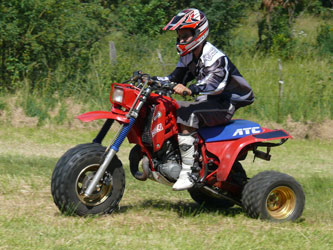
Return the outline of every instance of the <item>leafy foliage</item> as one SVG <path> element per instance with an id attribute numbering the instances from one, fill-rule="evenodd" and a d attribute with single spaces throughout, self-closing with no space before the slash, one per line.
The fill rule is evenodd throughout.
<path id="1" fill-rule="evenodd" d="M 252 6 L 258 1 L 254 0 L 245 0 L 247 1 L 233 0 L 228 1 L 220 0 L 209 0 L 204 2 L 197 0 L 178 2 L 180 1 L 137 0 L 128 0 L 118 6 L 117 10 L 118 14 L 118 19 L 122 26 L 122 30 L 126 30 L 131 34 L 145 34 L 149 36 L 155 35 L 162 32 L 162 28 L 181 10 L 187 8 L 197 8 L 204 12 L 207 16 L 210 24 L 210 35 L 209 39 L 213 41 L 216 45 L 221 46 L 226 45 L 231 38 L 231 33 L 229 32 L 239 24 L 241 18 L 245 16 L 246 11 L 249 6 Z"/>
<path id="2" fill-rule="evenodd" d="M 119 6 L 117 9 L 119 22 L 121 25 L 120 29 L 127 31 L 130 35 L 137 34 L 144 34 L 147 36 L 152 36 L 160 33 L 164 25 L 169 21 L 169 17 L 173 14 L 171 11 L 167 11 L 171 4 L 166 1 L 152 0 L 150 1 L 133 0 L 127 1 Z"/>
<path id="3" fill-rule="evenodd" d="M 86 77 L 91 68 L 94 56 L 97 52 L 96 48 L 101 46 L 98 42 L 112 31 L 118 30 L 126 38 L 132 40 L 145 40 L 145 46 L 149 46 L 149 41 L 162 32 L 163 26 L 182 9 L 190 7 L 196 7 L 207 13 L 211 26 L 210 39 L 217 45 L 223 45 L 229 42 L 231 29 L 235 27 L 243 15 L 247 5 L 256 1 L 254 0 L 241 1 L 237 0 L 227 1 L 211 0 L 203 4 L 201 0 L 188 1 L 129 0 L 125 1 L 97 0 L 66 0 L 62 1 L 52 0 L 14 0 L 0 2 L 0 71 L 1 89 L 14 90 L 21 88 L 20 82 L 24 79 L 29 79 L 31 90 L 39 89 L 51 93 L 62 90 L 65 84 L 70 86 L 71 90 L 84 87 L 87 82 Z M 136 47 L 135 57 L 139 55 L 142 45 Z M 119 71 L 115 71 L 115 75 L 119 75 Z M 123 65 L 124 69 L 130 65 Z M 134 38 L 138 36 L 143 38 Z"/>
<path id="4" fill-rule="evenodd" d="M 317 37 L 317 46 L 319 47 L 322 54 L 328 54 L 333 55 L 333 27 L 329 25 L 326 24 L 321 26 Z"/>
<path id="5" fill-rule="evenodd" d="M 309 0 L 304 0 L 306 3 L 305 8 L 311 13 L 318 15 L 324 12 L 328 8 L 333 8 L 333 1 L 331 0 L 315 0 L 317 1 Z"/>
<path id="6" fill-rule="evenodd" d="M 13 0 L 9 1 L 1 1 L 0 8 L 0 48 L 0 78 L 5 87 L 9 89 L 15 88 L 14 83 L 25 77 L 31 79 L 33 84 L 32 88 L 39 88 L 38 81 L 42 81 L 46 84 L 51 81 L 53 72 L 59 63 L 65 64 L 67 69 L 65 79 L 74 77 L 77 71 L 83 71 L 87 70 L 87 66 L 93 44 L 101 38 L 105 33 L 110 23 L 110 12 L 98 4 L 94 3 L 81 3 L 76 0 L 67 0 L 63 1 L 51 0 Z M 53 89 L 58 86 L 52 86 Z"/>
<path id="7" fill-rule="evenodd" d="M 272 1 L 263 1 L 263 5 L 261 7 L 263 11 L 263 15 L 262 19 L 258 23 L 258 28 L 259 38 L 258 47 L 265 51 L 269 51 L 273 54 L 279 54 L 284 57 L 288 57 L 291 50 L 293 46 L 292 35 L 292 28 L 294 20 L 298 13 L 299 7 L 299 3 L 297 0 L 291 1 L 281 1 L 276 0 Z"/>
<path id="8" fill-rule="evenodd" d="M 297 16 L 302 12 L 307 11 L 310 13 L 319 14 L 325 10 L 325 8 L 333 5 L 328 2 L 330 1 L 322 0 L 263 0 L 261 5 L 262 15 L 261 19 L 258 22 L 258 28 L 259 40 L 257 46 L 259 49 L 284 58 L 290 58 L 293 56 L 295 44 L 293 30 L 294 23 Z"/>
<path id="9" fill-rule="evenodd" d="M 230 40 L 233 39 L 231 31 L 239 24 L 241 20 L 247 13 L 247 9 L 252 6 L 254 6 L 257 1 L 255 0 L 248 0 L 244 1 L 234 0 L 227 1 L 221 0 L 210 0 L 205 2 L 201 1 L 192 1 L 196 7 L 203 11 L 207 16 L 209 21 L 210 27 L 210 32 L 209 39 L 213 41 L 214 45 L 221 47 L 229 44 Z"/>

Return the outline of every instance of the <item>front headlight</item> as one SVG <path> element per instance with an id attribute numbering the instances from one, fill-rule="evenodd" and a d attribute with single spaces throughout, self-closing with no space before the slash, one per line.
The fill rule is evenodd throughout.
<path id="1" fill-rule="evenodd" d="M 122 103 L 123 99 L 123 90 L 124 89 L 115 87 L 113 93 L 113 102 Z"/>

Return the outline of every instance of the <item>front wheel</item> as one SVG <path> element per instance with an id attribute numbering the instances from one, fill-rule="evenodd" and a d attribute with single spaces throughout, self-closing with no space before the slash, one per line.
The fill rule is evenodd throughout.
<path id="1" fill-rule="evenodd" d="M 105 151 L 105 147 L 95 143 L 79 145 L 67 151 L 58 161 L 53 172 L 51 184 L 51 191 L 55 203 L 63 213 L 73 213 L 82 216 L 93 214 L 111 213 L 116 209 L 123 195 L 125 187 L 125 174 L 120 160 L 115 155 L 105 173 L 99 182 L 96 189 L 91 196 L 85 198 L 84 193 L 92 180 L 100 165 L 100 161 Z"/>
<path id="2" fill-rule="evenodd" d="M 264 171 L 251 178 L 244 188 L 242 194 L 242 205 L 250 217 L 276 221 L 294 221 L 302 215 L 305 203 L 305 198 L 303 190 L 300 184 L 292 177 L 286 174 L 273 171 Z"/>

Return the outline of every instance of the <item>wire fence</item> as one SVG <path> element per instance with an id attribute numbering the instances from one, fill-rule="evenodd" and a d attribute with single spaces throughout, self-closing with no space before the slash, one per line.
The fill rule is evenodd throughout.
<path id="1" fill-rule="evenodd" d="M 291 116 L 294 120 L 300 120 L 304 121 L 311 120 L 333 119 L 333 74 L 329 66 L 311 63 L 311 68 L 307 65 L 293 65 L 293 62 L 287 62 L 277 59 L 270 59 L 266 62 L 260 62 L 266 58 L 232 57 L 235 64 L 254 90 L 255 100 L 253 104 L 238 110 L 236 114 L 248 118 L 255 117 L 261 119 L 280 121 L 285 120 L 287 116 Z M 174 52 L 166 49 L 152 48 L 143 48 L 140 53 L 123 51 L 123 49 L 117 50 L 117 41 L 110 41 L 105 48 L 93 63 L 92 71 L 86 75 L 82 75 L 80 79 L 64 84 L 60 82 L 53 88 L 61 87 L 68 97 L 67 91 L 87 106 L 87 111 L 95 109 L 99 110 L 109 108 L 109 94 L 111 82 L 115 81 L 119 82 L 125 77 L 131 77 L 129 68 L 137 70 L 144 69 L 155 72 L 159 72 L 160 76 L 166 76 L 176 67 L 177 57 Z M 23 85 L 24 98 L 21 102 L 30 113 L 40 113 L 42 117 L 47 117 L 48 109 L 58 103 L 62 92 L 58 90 L 55 97 L 39 96 L 41 100 L 37 100 L 38 96 L 28 96 L 29 91 L 26 91 Z M 61 79 L 63 70 L 54 76 Z M 64 113 L 66 109 L 70 110 L 72 107 L 64 107 L 60 109 Z M 52 85 L 45 84 L 40 86 L 47 88 Z M 139 49 L 140 45 L 135 45 L 133 50 Z M 45 98 L 47 103 L 42 103 Z M 175 96 L 179 100 L 183 98 Z M 0 112 L 1 110 L 1 98 L 0 100 Z M 140 55 L 144 56 L 143 60 Z"/>
<path id="2" fill-rule="evenodd" d="M 307 79 L 307 76 L 312 77 L 305 66 L 304 72 L 301 70 L 294 70 L 298 72 L 293 72 L 289 69 L 290 65 L 285 65 L 281 59 L 273 59 L 268 67 L 261 68 L 258 66 L 252 68 L 247 65 L 241 68 L 241 72 L 244 74 L 245 78 L 249 75 L 251 80 L 255 79 L 254 81 L 259 79 L 260 84 L 250 82 L 250 85 L 254 87 L 255 97 L 255 105 L 250 105 L 246 110 L 241 112 L 264 117 L 268 117 L 277 121 L 282 121 L 287 115 L 291 115 L 295 120 L 305 120 L 311 118 L 316 119 L 333 118 L 333 92 L 332 71 L 328 73 L 332 75 L 327 78 L 327 83 L 320 75 L 320 69 L 317 70 L 318 80 L 311 84 L 305 83 L 314 79 Z M 158 63 L 165 77 L 169 74 L 168 69 L 172 70 L 176 67 L 176 63 L 170 63 L 164 58 L 163 53 L 160 49 L 150 51 L 151 56 L 155 57 L 154 64 Z M 118 60 L 115 57 L 117 54 L 114 46 L 110 46 L 114 51 L 110 53 L 110 63 L 113 64 Z M 299 81 L 303 81 L 304 86 L 297 86 L 303 84 Z M 293 65 L 295 69 L 299 65 Z M 304 67 L 302 64 L 298 67 Z M 319 86 L 310 86 L 316 84 Z M 328 74 L 325 71 L 323 74 Z M 265 77 L 266 81 L 263 79 Z"/>

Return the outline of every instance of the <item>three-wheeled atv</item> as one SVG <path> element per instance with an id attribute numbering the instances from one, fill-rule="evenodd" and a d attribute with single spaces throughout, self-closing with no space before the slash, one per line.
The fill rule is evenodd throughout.
<path id="1" fill-rule="evenodd" d="M 176 118 L 177 102 L 170 97 L 173 92 L 174 83 L 152 80 L 149 75 L 137 72 L 128 82 L 112 84 L 110 100 L 112 104 L 112 111 L 94 111 L 77 116 L 81 121 L 88 122 L 99 119 L 106 119 L 105 123 L 92 143 L 82 144 L 68 150 L 58 161 L 53 172 L 51 188 L 54 202 L 62 212 L 70 210 L 81 216 L 92 214 L 111 213 L 117 208 L 125 190 L 125 176 L 123 166 L 117 154 L 125 138 L 134 145 L 129 155 L 130 171 L 137 180 L 144 181 L 148 179 L 167 185 L 172 186 L 177 179 L 181 170 L 181 159 L 178 147 Z M 202 128 L 198 130 L 199 138 L 197 145 L 200 154 L 196 155 L 191 177 L 196 186 L 188 190 L 193 199 L 204 206 L 213 206 L 226 209 L 236 204 L 244 208 L 248 215 L 252 217 L 277 221 L 288 221 L 297 219 L 301 216 L 305 202 L 305 197 L 301 185 L 292 177 L 283 173 L 272 171 L 262 171 L 249 180 L 241 163 L 251 151 L 255 157 L 269 161 L 271 156 L 270 149 L 281 145 L 291 137 L 286 131 L 264 128 L 254 122 L 246 120 L 233 120 L 224 126 Z M 120 128 L 109 147 L 105 148 L 101 144 L 103 139 L 115 121 L 121 124 Z"/>

